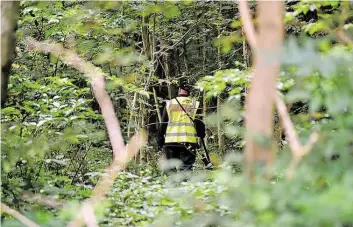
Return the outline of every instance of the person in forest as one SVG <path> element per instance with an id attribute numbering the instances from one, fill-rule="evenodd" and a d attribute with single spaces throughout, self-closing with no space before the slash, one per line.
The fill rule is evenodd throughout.
<path id="1" fill-rule="evenodd" d="M 180 171 L 188 171 L 192 170 L 196 159 L 196 149 L 200 147 L 198 142 L 199 137 L 205 137 L 205 127 L 195 127 L 194 122 L 190 119 L 194 120 L 197 114 L 199 114 L 199 102 L 195 101 L 190 98 L 190 86 L 186 85 L 181 85 L 179 88 L 177 97 L 167 101 L 162 114 L 162 121 L 160 125 L 157 140 L 158 146 L 158 150 L 164 150 L 165 159 L 169 160 L 176 159 L 181 161 Z M 176 168 L 170 168 L 165 171 L 170 172 L 171 170 L 176 171 Z"/>

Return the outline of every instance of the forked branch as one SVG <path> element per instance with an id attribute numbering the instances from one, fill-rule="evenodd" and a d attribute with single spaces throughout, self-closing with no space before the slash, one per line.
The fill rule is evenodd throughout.
<path id="1" fill-rule="evenodd" d="M 246 142 L 245 152 L 246 158 L 246 165 L 245 174 L 252 179 L 253 165 L 254 161 L 265 163 L 269 166 L 272 163 L 273 155 L 271 151 L 271 146 L 265 146 L 257 142 L 255 136 L 260 135 L 270 139 L 273 127 L 273 110 L 275 90 L 275 85 L 280 69 L 279 55 L 284 36 L 283 16 L 284 8 L 284 3 L 280 1 L 261 1 L 257 4 L 258 18 L 259 21 L 257 34 L 255 33 L 253 24 L 252 24 L 248 7 L 246 1 L 238 1 L 239 5 L 239 10 L 243 24 L 244 32 L 253 51 L 253 74 L 251 85 L 247 96 L 245 105 L 246 113 L 245 125 L 247 133 L 245 138 Z"/>
<path id="2" fill-rule="evenodd" d="M 38 42 L 32 39 L 28 39 L 27 42 L 28 48 L 40 52 L 49 52 L 55 56 L 62 59 L 67 64 L 81 72 L 92 81 L 93 91 L 96 98 L 102 111 L 102 113 L 107 129 L 110 141 L 112 145 L 113 153 L 113 160 L 109 167 L 107 168 L 103 177 L 93 190 L 92 195 L 82 206 L 75 218 L 67 225 L 71 227 L 82 226 L 85 222 L 87 226 L 98 226 L 96 219 L 94 216 L 94 208 L 97 203 L 101 202 L 104 198 L 113 184 L 118 172 L 125 168 L 125 166 L 137 152 L 140 148 L 147 140 L 146 132 L 143 130 L 132 137 L 128 145 L 126 147 L 122 135 L 119 122 L 115 114 L 113 105 L 108 94 L 105 89 L 105 76 L 103 72 L 92 64 L 82 59 L 73 51 L 65 49 L 59 44 L 47 42 Z"/>
<path id="3" fill-rule="evenodd" d="M 110 141 L 112 146 L 114 158 L 115 159 L 123 153 L 125 152 L 125 146 L 121 131 L 119 122 L 116 117 L 113 105 L 109 96 L 105 89 L 105 75 L 100 69 L 96 67 L 91 63 L 87 62 L 81 58 L 73 51 L 64 48 L 59 44 L 51 42 L 38 42 L 33 39 L 29 38 L 27 42 L 28 49 L 40 52 L 48 53 L 49 52 L 55 56 L 62 59 L 65 63 L 76 69 L 82 73 L 91 80 L 95 98 L 96 98 L 98 102 L 101 109 L 102 113 L 107 129 Z"/>
<path id="4" fill-rule="evenodd" d="M 288 179 L 291 179 L 296 168 L 302 158 L 308 153 L 309 153 L 312 148 L 314 144 L 318 139 L 319 136 L 317 132 L 313 132 L 310 136 L 308 141 L 305 145 L 301 145 L 299 141 L 299 139 L 295 131 L 293 123 L 291 120 L 287 110 L 286 106 L 280 97 L 277 93 L 276 100 L 276 104 L 286 135 L 288 139 L 289 145 L 292 151 L 292 159 L 289 167 L 287 171 L 286 175 Z"/>
<path id="5" fill-rule="evenodd" d="M 287 178 L 291 178 L 296 167 L 304 155 L 306 155 L 311 149 L 313 145 L 318 139 L 318 133 L 314 132 L 310 137 L 306 145 L 302 146 L 296 133 L 288 112 L 286 107 L 284 103 L 280 97 L 278 91 L 273 94 L 275 101 L 275 103 L 279 112 L 280 117 L 288 139 L 289 145 L 292 151 L 292 161 L 288 169 L 287 174 Z M 258 38 L 253 25 L 251 21 L 250 14 L 246 1 L 239 0 L 239 10 L 243 24 L 244 32 L 250 45 L 253 50 L 257 50 L 259 47 L 257 42 Z M 344 33 L 338 33 L 337 35 L 341 36 L 341 39 L 348 43 L 352 43 L 347 38 Z M 254 76 L 260 76 L 257 72 Z"/>
<path id="6" fill-rule="evenodd" d="M 6 205 L 2 203 L 1 204 L 1 212 L 7 213 L 8 214 L 14 217 L 18 220 L 23 224 L 28 227 L 40 227 L 39 225 L 32 221 L 27 218 L 17 211 L 12 209 Z"/>

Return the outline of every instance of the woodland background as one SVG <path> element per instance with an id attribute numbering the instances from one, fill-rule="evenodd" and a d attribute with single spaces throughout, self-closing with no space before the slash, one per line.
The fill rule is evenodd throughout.
<path id="1" fill-rule="evenodd" d="M 147 143 L 136 148 L 137 153 L 125 168 L 117 174 L 113 186 L 108 190 L 106 199 L 94 206 L 95 220 L 85 220 L 86 224 L 95 223 L 100 226 L 347 226 L 353 225 L 353 164 L 353 113 L 353 51 L 353 5 L 351 1 L 302 1 L 276 2 L 248 1 L 251 21 L 258 32 L 255 45 L 246 18 L 246 12 L 238 1 L 96 1 L 25 1 L 1 4 L 2 26 L 17 23 L 14 39 L 2 30 L 2 40 L 9 38 L 13 42 L 14 58 L 2 48 L 1 133 L 1 200 L 2 202 L 2 226 L 23 226 L 19 217 L 10 213 L 10 209 L 17 210 L 27 219 L 41 226 L 63 226 L 76 217 L 81 203 L 91 196 L 103 173 L 112 160 L 115 149 L 102 113 L 102 107 L 94 94 L 94 83 L 79 70 L 68 50 L 76 52 L 80 58 L 100 68 L 105 77 L 106 88 L 120 126 L 123 139 L 126 143 L 143 129 L 148 133 Z M 206 143 L 213 162 L 218 167 L 213 171 L 204 171 L 200 159 L 188 182 L 183 182 L 178 174 L 169 178 L 162 175 L 156 143 L 157 124 L 165 101 L 175 96 L 178 83 L 183 80 L 194 85 L 193 96 L 201 102 L 202 118 L 207 125 Z M 49 50 L 39 44 L 48 40 L 61 44 L 65 50 L 58 56 L 60 49 Z M 269 58 L 262 59 L 255 54 L 255 47 L 269 48 Z M 277 65 L 275 69 L 260 65 L 267 60 Z M 249 129 L 266 135 L 247 137 Z M 270 56 L 281 46 L 281 51 L 275 59 Z M 87 69 L 85 74 L 95 73 L 92 67 Z M 281 94 L 272 99 L 276 95 L 275 86 Z M 308 143 L 308 149 L 301 145 Z M 12 18 L 18 12 L 18 18 Z"/>

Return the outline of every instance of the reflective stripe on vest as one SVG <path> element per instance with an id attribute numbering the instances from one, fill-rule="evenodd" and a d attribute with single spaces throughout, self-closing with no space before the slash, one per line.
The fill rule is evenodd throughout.
<path id="1" fill-rule="evenodd" d="M 166 107 L 169 120 L 166 132 L 165 143 L 186 142 L 193 143 L 197 143 L 197 138 L 196 131 L 193 124 L 187 115 L 183 110 L 175 99 L 173 99 L 168 101 Z M 199 102 L 193 101 L 188 97 L 178 97 L 178 100 L 183 107 L 193 119 L 195 118 L 198 106 L 199 106 Z"/>
<path id="2" fill-rule="evenodd" d="M 169 121 L 168 126 L 193 126 L 193 123 L 188 123 L 182 122 L 178 123 L 180 122 L 170 122 Z"/>

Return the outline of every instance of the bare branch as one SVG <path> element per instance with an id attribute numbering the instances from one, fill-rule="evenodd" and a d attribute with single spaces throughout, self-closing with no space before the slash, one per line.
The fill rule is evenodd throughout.
<path id="1" fill-rule="evenodd" d="M 287 179 L 291 179 L 293 176 L 295 170 L 302 158 L 308 153 L 309 153 L 312 148 L 314 144 L 318 139 L 319 136 L 317 132 L 315 132 L 311 134 L 307 143 L 307 144 L 301 147 L 300 148 L 300 149 L 294 152 L 293 150 L 292 153 L 292 160 L 290 165 L 287 171 L 286 175 Z"/>
<path id="2" fill-rule="evenodd" d="M 317 132 L 312 133 L 309 138 L 308 142 L 303 146 L 300 144 L 299 139 L 295 131 L 293 123 L 290 119 L 287 109 L 284 103 L 278 94 L 275 99 L 280 118 L 281 118 L 284 129 L 288 139 L 289 145 L 292 151 L 292 160 L 286 174 L 288 179 L 291 179 L 296 168 L 302 158 L 308 153 L 309 153 L 312 148 L 314 144 L 318 139 L 319 136 Z"/>
<path id="3" fill-rule="evenodd" d="M 93 190 L 92 195 L 89 200 L 84 203 L 88 204 L 92 204 L 92 207 L 101 202 L 114 182 L 114 180 L 117 176 L 118 172 L 124 169 L 126 164 L 131 160 L 131 158 L 135 156 L 141 146 L 145 143 L 147 138 L 147 135 L 143 130 L 132 137 L 130 141 L 126 146 L 128 150 L 127 149 L 126 155 L 114 160 L 108 168 L 107 168 L 103 177 Z M 84 219 L 82 213 L 85 206 L 82 206 L 81 211 L 74 220 L 69 223 L 68 227 L 82 226 Z"/>
<path id="4" fill-rule="evenodd" d="M 54 208 L 60 208 L 63 206 L 64 202 L 60 201 L 50 197 L 38 194 L 36 194 L 29 192 L 25 192 L 21 195 L 21 199 L 22 199 L 29 202 L 33 202 L 44 205 Z"/>
<path id="5" fill-rule="evenodd" d="M 152 88 L 153 90 L 153 92 L 155 104 L 157 115 L 159 122 L 160 124 L 162 121 L 161 114 L 160 114 L 158 102 L 156 91 L 154 87 Z"/>
<path id="6" fill-rule="evenodd" d="M 292 151 L 293 156 L 292 161 L 288 169 L 287 174 L 287 178 L 291 178 L 296 167 L 304 155 L 306 155 L 311 149 L 313 145 L 318 139 L 318 135 L 316 132 L 311 135 L 307 144 L 304 146 L 300 145 L 299 139 L 295 131 L 293 123 L 290 118 L 288 111 L 284 103 L 277 92 L 273 94 L 275 101 L 275 103 L 279 112 L 280 117 L 288 139 L 289 145 Z M 249 44 L 253 50 L 258 49 L 257 42 L 258 36 L 255 32 L 255 30 L 252 22 L 247 4 L 247 1 L 239 0 L 239 10 L 243 24 L 244 33 L 247 37 Z M 352 41 L 342 32 L 336 34 L 347 43 L 352 44 Z M 247 156 L 248 162 L 256 157 L 256 153 L 251 152 L 247 152 Z M 255 76 L 259 76 L 260 73 L 255 72 Z M 257 87 L 257 89 L 261 89 L 259 88 L 263 85 Z M 254 147 L 248 148 L 253 149 Z M 262 20 L 267 19 L 263 18 Z M 258 122 L 259 124 L 262 122 Z M 261 30 L 261 24 L 260 27 Z M 282 32 L 283 31 L 277 31 Z"/>
<path id="7" fill-rule="evenodd" d="M 353 40 L 345 34 L 343 30 L 341 29 L 339 29 L 336 33 L 337 37 L 342 41 L 347 44 L 352 45 L 353 45 Z"/>
<path id="8" fill-rule="evenodd" d="M 279 95 L 279 93 L 277 93 L 277 95 L 275 97 L 276 106 L 278 110 L 283 126 L 285 129 L 285 133 L 288 139 L 289 145 L 292 151 L 296 151 L 300 150 L 299 138 L 298 137 L 295 131 L 293 123 L 291 120 L 287 110 L 286 106 L 282 100 Z"/>
<path id="9" fill-rule="evenodd" d="M 256 35 L 253 23 L 252 23 L 250 14 L 247 1 L 241 0 L 238 1 L 239 6 L 239 10 L 241 18 L 243 25 L 244 32 L 247 38 L 248 42 L 250 46 L 253 50 L 256 49 L 257 41 L 257 35 Z"/>
<path id="10" fill-rule="evenodd" d="M 26 217 L 21 214 L 17 211 L 13 209 L 12 209 L 6 205 L 2 203 L 1 204 L 1 211 L 10 215 L 17 219 L 23 224 L 26 226 L 31 227 L 40 227 L 39 225 L 34 222 L 30 220 Z"/>
<path id="11" fill-rule="evenodd" d="M 28 39 L 27 42 L 28 48 L 40 52 L 49 52 L 65 61 L 65 63 L 80 71 L 92 81 L 93 91 L 96 98 L 102 111 L 102 113 L 107 129 L 110 141 L 112 145 L 114 157 L 112 162 L 101 179 L 93 190 L 92 195 L 83 205 L 77 215 L 68 225 L 71 227 L 82 226 L 84 222 L 89 226 L 98 226 L 97 222 L 94 216 L 94 207 L 103 200 L 110 188 L 113 184 L 118 172 L 125 168 L 125 166 L 138 151 L 143 144 L 147 141 L 147 133 L 143 130 L 132 137 L 129 143 L 126 147 L 122 136 L 119 122 L 115 115 L 114 108 L 109 96 L 105 89 L 105 76 L 103 72 L 92 64 L 83 60 L 73 51 L 64 49 L 61 45 L 48 42 L 38 42 L 32 39 Z"/>
<path id="12" fill-rule="evenodd" d="M 59 58 L 63 59 L 65 63 L 71 66 L 79 71 L 89 78 L 92 82 L 93 91 L 96 99 L 101 107 L 102 114 L 106 125 L 110 141 L 113 149 L 114 159 L 120 155 L 118 154 L 125 151 L 125 146 L 123 138 L 121 132 L 120 125 L 116 117 L 113 105 L 109 96 L 105 89 L 105 75 L 100 69 L 96 67 L 91 63 L 87 62 L 78 56 L 74 51 L 68 50 L 64 48 L 59 44 L 51 42 L 38 42 L 33 39 L 29 38 L 27 42 L 28 49 L 46 53 L 49 52 Z"/>
<path id="13" fill-rule="evenodd" d="M 82 206 L 82 208 L 81 213 L 83 217 L 84 221 L 85 222 L 87 227 L 98 227 L 98 223 L 94 214 L 94 212 L 93 208 L 90 204 L 86 203 Z"/>

